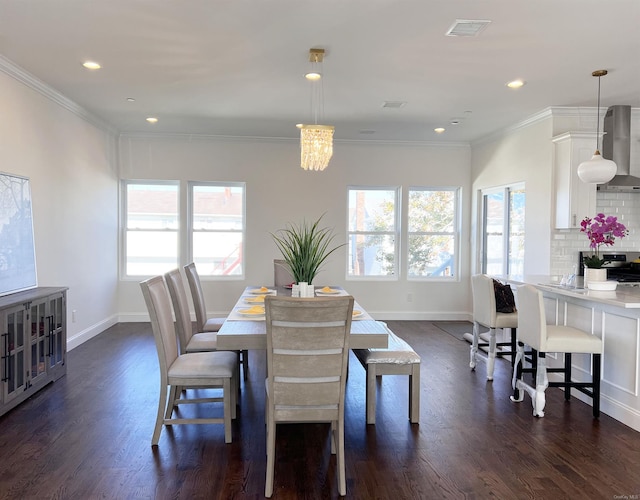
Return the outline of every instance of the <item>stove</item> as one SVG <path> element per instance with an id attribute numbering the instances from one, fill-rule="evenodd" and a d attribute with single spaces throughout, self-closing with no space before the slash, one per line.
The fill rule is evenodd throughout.
<path id="1" fill-rule="evenodd" d="M 602 257 L 607 261 L 603 267 L 607 269 L 607 275 L 608 279 L 617 281 L 621 284 L 637 286 L 640 286 L 640 265 L 636 265 L 633 261 L 640 258 L 640 252 L 627 252 L 625 253 L 603 253 Z M 584 255 L 591 255 L 591 252 L 579 252 L 579 275 L 584 275 L 584 268 L 583 261 Z"/>

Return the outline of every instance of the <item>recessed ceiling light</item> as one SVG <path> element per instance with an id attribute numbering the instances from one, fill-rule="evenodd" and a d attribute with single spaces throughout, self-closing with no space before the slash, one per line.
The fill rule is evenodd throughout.
<path id="1" fill-rule="evenodd" d="M 154 117 L 150 117 L 146 118 L 146 121 L 152 124 L 154 124 L 158 122 L 158 118 Z"/>
<path id="2" fill-rule="evenodd" d="M 445 133 L 445 128 L 441 127 L 437 127 L 439 128 L 435 128 L 434 131 L 439 134 L 443 133 L 444 131 Z"/>
<path id="3" fill-rule="evenodd" d="M 135 102 L 135 98 L 129 97 L 126 100 L 129 102 Z"/>
<path id="4" fill-rule="evenodd" d="M 457 125 L 460 124 L 460 120 L 458 119 L 453 119 L 449 122 L 453 125 Z"/>
<path id="5" fill-rule="evenodd" d="M 95 70 L 102 68 L 100 67 L 102 66 L 98 63 L 93 61 L 86 61 L 82 64 L 86 69 Z"/>
<path id="6" fill-rule="evenodd" d="M 524 80 L 517 79 L 507 83 L 506 86 L 512 89 L 518 89 L 525 85 L 526 82 L 522 81 Z"/>

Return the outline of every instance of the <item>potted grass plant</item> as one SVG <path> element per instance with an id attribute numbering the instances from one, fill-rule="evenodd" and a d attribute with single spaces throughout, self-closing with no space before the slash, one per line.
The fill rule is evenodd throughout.
<path id="1" fill-rule="evenodd" d="M 332 229 L 319 226 L 324 214 L 314 222 L 310 223 L 304 220 L 298 225 L 289 223 L 286 227 L 270 234 L 281 253 L 289 270 L 297 283 L 305 282 L 311 284 L 328 256 L 344 245 L 331 246 L 334 237 Z"/>

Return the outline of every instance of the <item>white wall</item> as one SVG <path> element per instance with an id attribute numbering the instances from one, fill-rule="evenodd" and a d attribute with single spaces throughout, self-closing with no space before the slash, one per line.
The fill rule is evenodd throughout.
<path id="1" fill-rule="evenodd" d="M 298 223 L 304 218 L 311 220 L 326 212 L 323 224 L 335 228 L 336 243 L 346 241 L 347 186 L 401 186 L 405 193 L 409 186 L 462 186 L 461 280 L 452 283 L 407 281 L 403 276 L 397 281 L 345 281 L 346 252 L 344 248 L 332 256 L 318 278 L 316 283 L 344 285 L 376 319 L 468 319 L 470 311 L 468 277 L 469 247 L 470 151 L 467 145 L 427 145 L 336 142 L 330 166 L 323 172 L 306 172 L 299 168 L 299 141 L 287 140 L 230 139 L 195 137 L 163 137 L 123 136 L 120 140 L 120 176 L 124 179 L 161 179 L 213 181 L 243 181 L 247 183 L 247 212 L 246 279 L 238 281 L 203 281 L 209 314 L 228 313 L 245 286 L 273 283 L 273 259 L 280 257 L 270 235 L 288 222 Z M 121 280 L 118 293 L 118 306 L 122 320 L 141 320 L 146 318 L 146 310 L 137 281 Z M 413 293 L 412 303 L 407 300 L 407 293 Z"/>
<path id="2" fill-rule="evenodd" d="M 30 178 L 32 196 L 38 286 L 69 286 L 67 305 L 68 323 L 68 343 L 71 348 L 116 322 L 117 260 L 117 173 L 115 168 L 116 146 L 115 136 L 92 124 L 67 108 L 10 75 L 0 67 L 0 94 L 2 98 L 2 118 L 0 122 L 0 162 L 2 171 Z M 22 73 L 19 78 L 28 81 L 29 75 Z M 76 321 L 72 322 L 72 311 L 76 311 Z M 58 100 L 64 104 L 64 97 L 57 95 Z M 41 83 L 33 81 L 36 87 Z"/>
<path id="3" fill-rule="evenodd" d="M 481 228 L 474 227 L 478 220 L 479 204 L 481 199 L 480 190 L 523 182 L 525 186 L 526 197 L 525 214 L 525 250 L 524 273 L 548 275 L 550 268 L 550 235 L 551 219 L 553 214 L 552 203 L 556 199 L 553 195 L 552 145 L 551 141 L 552 120 L 550 114 L 524 127 L 515 129 L 493 139 L 474 145 L 472 156 L 474 243 L 474 256 L 471 272 L 479 272 L 479 240 Z"/>

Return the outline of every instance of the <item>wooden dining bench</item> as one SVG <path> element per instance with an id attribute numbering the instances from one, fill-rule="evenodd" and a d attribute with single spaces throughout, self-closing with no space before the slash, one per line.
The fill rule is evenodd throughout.
<path id="1" fill-rule="evenodd" d="M 397 336 L 383 323 L 388 332 L 388 348 L 353 349 L 354 353 L 366 371 L 366 416 L 367 424 L 375 424 L 376 412 L 376 378 L 385 375 L 409 375 L 409 395 L 408 410 L 411 423 L 419 423 L 420 405 L 420 357 L 407 342 Z"/>

